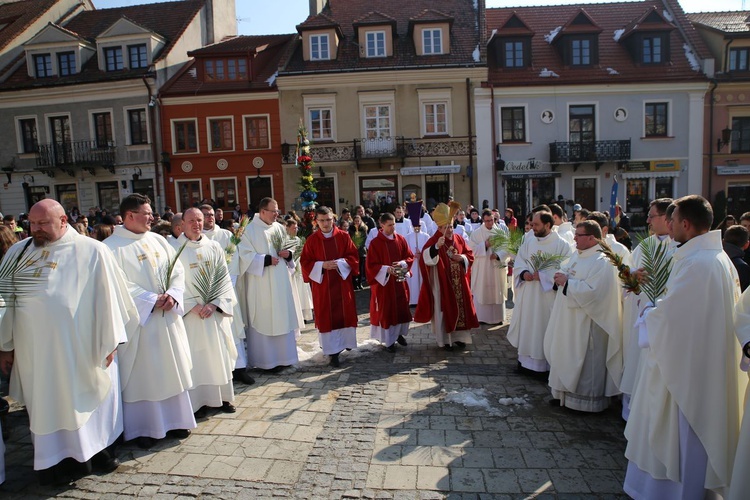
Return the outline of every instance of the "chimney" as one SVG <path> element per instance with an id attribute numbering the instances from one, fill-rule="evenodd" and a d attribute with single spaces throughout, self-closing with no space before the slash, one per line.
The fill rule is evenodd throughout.
<path id="1" fill-rule="evenodd" d="M 236 14 L 235 0 L 207 0 L 206 5 L 206 44 L 217 43 L 230 36 L 236 36 L 238 32 Z"/>
<path id="2" fill-rule="evenodd" d="M 327 3 L 327 0 L 309 0 L 310 16 L 314 16 L 318 14 L 323 10 Z"/>

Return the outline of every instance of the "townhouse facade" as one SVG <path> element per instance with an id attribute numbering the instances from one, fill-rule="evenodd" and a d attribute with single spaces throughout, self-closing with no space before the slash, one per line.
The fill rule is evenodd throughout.
<path id="1" fill-rule="evenodd" d="M 161 210 L 164 204 L 158 90 L 187 60 L 188 51 L 237 33 L 233 0 L 187 0 L 178 2 L 84 11 L 57 23 L 50 22 L 23 43 L 23 52 L 4 69 L 0 81 L 0 123 L 9 133 L 0 138 L 0 163 L 8 181 L 4 187 L 2 209 L 10 213 L 22 213 L 41 198 L 55 198 L 68 210 L 77 207 L 84 213 L 92 206 L 116 212 L 122 198 L 135 191 L 152 197 L 156 210 Z"/>
<path id="2" fill-rule="evenodd" d="M 215 207 L 231 212 L 238 204 L 244 212 L 258 204 L 266 196 L 275 198 L 282 208 L 285 203 L 281 165 L 282 151 L 278 93 L 275 83 L 280 60 L 295 41 L 295 35 L 241 36 L 189 52 L 193 59 L 160 91 L 162 134 L 165 154 L 166 202 L 177 211 L 182 211 L 206 199 L 214 201 Z"/>
<path id="3" fill-rule="evenodd" d="M 523 215 L 537 204 L 558 201 L 571 213 L 575 202 L 590 210 L 611 210 L 612 193 L 616 190 L 615 200 L 630 216 L 635 226 L 645 227 L 645 214 L 651 199 L 703 192 L 702 157 L 704 108 L 703 102 L 713 68 L 713 58 L 675 0 L 540 7 L 487 9 L 489 79 L 476 93 L 480 198 L 492 197 L 498 206 L 512 208 Z"/>
<path id="4" fill-rule="evenodd" d="M 723 12 L 688 14 L 689 18 L 704 40 L 716 61 L 716 71 L 705 100 L 705 139 L 703 144 L 705 173 L 704 181 L 706 193 L 719 212 L 733 215 L 737 218 L 750 209 L 750 11 Z"/>
<path id="5" fill-rule="evenodd" d="M 438 0 L 431 2 L 405 2 L 386 0 L 375 3 L 358 0 L 331 0 L 327 2 L 311 1 L 311 15 L 297 27 L 299 37 L 293 51 L 280 69 L 277 80 L 279 92 L 281 133 L 284 170 L 283 180 L 287 208 L 299 208 L 298 172 L 295 166 L 297 133 L 300 123 L 307 129 L 313 159 L 316 163 L 315 178 L 319 192 L 317 202 L 337 210 L 359 204 L 376 209 L 386 209 L 415 195 L 429 206 L 453 197 L 462 203 L 476 203 L 476 144 L 473 113 L 473 92 L 486 76 L 483 0 Z"/>

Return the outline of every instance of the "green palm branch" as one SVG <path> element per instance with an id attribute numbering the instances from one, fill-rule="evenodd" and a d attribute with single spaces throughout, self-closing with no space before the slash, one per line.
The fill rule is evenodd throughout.
<path id="1" fill-rule="evenodd" d="M 359 249 L 363 247 L 366 241 L 366 232 L 361 230 L 355 230 L 351 237 L 354 244 L 357 249 Z"/>
<path id="2" fill-rule="evenodd" d="M 660 241 L 656 238 L 649 238 L 641 241 L 642 258 L 643 268 L 647 274 L 647 279 L 640 287 L 652 303 L 656 302 L 657 298 L 663 294 L 666 288 L 666 284 L 670 274 L 672 265 L 672 258 L 669 252 L 669 240 Z"/>
<path id="3" fill-rule="evenodd" d="M 3 298 L 0 301 L 0 307 L 11 307 L 16 305 L 18 298 L 26 296 L 39 290 L 46 281 L 41 272 L 45 266 L 37 264 L 40 260 L 40 256 L 36 253 L 29 256 L 25 256 L 28 245 L 14 258 L 4 259 L 0 264 L 0 296 Z"/>
<path id="4" fill-rule="evenodd" d="M 532 254 L 529 259 L 529 264 L 533 272 L 536 272 L 551 269 L 557 270 L 560 269 L 560 264 L 566 259 L 565 255 L 556 254 L 545 252 Z"/>
<path id="5" fill-rule="evenodd" d="M 270 237 L 270 241 L 271 245 L 275 250 L 277 255 L 281 252 L 285 250 L 293 251 L 298 242 L 288 236 L 285 230 L 277 230 L 272 233 Z"/>
<path id="6" fill-rule="evenodd" d="M 301 255 L 304 246 L 306 242 L 306 238 L 302 236 L 297 236 L 297 245 L 294 250 L 293 255 L 293 257 L 295 261 L 299 259 Z"/>
<path id="7" fill-rule="evenodd" d="M 514 229 L 509 229 L 507 232 L 499 228 L 492 228 L 489 240 L 491 248 L 494 251 L 502 250 L 514 255 L 516 256 L 523 240 L 524 233 L 520 230 Z"/>
<path id="8" fill-rule="evenodd" d="M 236 252 L 246 228 L 250 221 L 247 215 L 243 215 L 240 220 L 238 229 L 230 235 L 230 241 L 225 249 L 226 259 L 227 263 L 231 262 L 233 256 Z"/>
<path id="9" fill-rule="evenodd" d="M 177 251 L 174 257 L 158 267 L 156 275 L 160 294 L 164 294 L 171 286 L 172 275 L 176 264 L 187 243 L 187 239 Z"/>
<path id="10" fill-rule="evenodd" d="M 214 258 L 204 261 L 199 267 L 194 276 L 193 285 L 203 304 L 209 304 L 227 294 L 231 289 L 231 280 L 228 279 L 229 273 L 225 260 L 220 258 Z"/>

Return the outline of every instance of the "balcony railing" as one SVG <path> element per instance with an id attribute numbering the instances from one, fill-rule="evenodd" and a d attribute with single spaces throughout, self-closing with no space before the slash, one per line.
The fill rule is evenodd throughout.
<path id="1" fill-rule="evenodd" d="M 476 138 L 464 136 L 438 139 L 420 138 L 391 137 L 372 139 L 355 139 L 351 141 L 327 144 L 315 145 L 311 146 L 311 156 L 316 163 L 329 162 L 353 161 L 358 163 L 363 160 L 394 158 L 400 158 L 403 164 L 406 158 L 455 156 L 466 156 L 476 151 Z M 288 151 L 283 154 L 283 162 L 287 164 L 294 163 L 296 158 L 296 151 L 291 146 Z"/>
<path id="2" fill-rule="evenodd" d="M 56 169 L 60 170 L 74 177 L 77 169 L 89 171 L 93 176 L 96 167 L 106 168 L 113 173 L 116 159 L 116 146 L 111 142 L 103 146 L 94 141 L 72 141 L 70 142 L 58 142 L 39 145 L 36 152 L 37 167 L 48 175 L 53 177 Z"/>
<path id="3" fill-rule="evenodd" d="M 550 143 L 550 163 L 583 163 L 588 162 L 601 163 L 611 161 L 625 161 L 630 159 L 631 144 L 631 140 L 607 140 L 603 141 L 583 142 L 556 142 Z"/>

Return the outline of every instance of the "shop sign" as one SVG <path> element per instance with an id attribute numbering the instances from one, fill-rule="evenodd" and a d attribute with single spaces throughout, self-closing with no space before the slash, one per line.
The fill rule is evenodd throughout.
<path id="1" fill-rule="evenodd" d="M 527 161 L 506 161 L 505 166 L 503 170 L 505 172 L 526 172 L 538 170 L 542 168 L 542 162 L 531 160 Z"/>
<path id="2" fill-rule="evenodd" d="M 750 175 L 750 165 L 737 165 L 733 166 L 717 166 L 717 175 Z"/>
<path id="3" fill-rule="evenodd" d="M 658 160 L 656 161 L 650 161 L 650 171 L 679 171 L 680 167 L 679 160 Z"/>
<path id="4" fill-rule="evenodd" d="M 627 162 L 627 171 L 631 172 L 648 171 L 650 170 L 650 162 Z"/>
<path id="5" fill-rule="evenodd" d="M 388 179 L 380 178 L 367 178 L 362 180 L 362 187 L 365 189 L 371 189 L 390 188 L 394 188 L 395 184 L 392 180 Z"/>
<path id="6" fill-rule="evenodd" d="M 402 176 L 412 175 L 428 175 L 451 174 L 455 174 L 460 173 L 461 167 L 460 165 L 446 165 L 442 166 L 430 166 L 408 167 L 404 167 L 399 170 Z"/>

